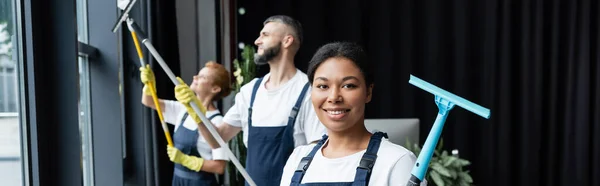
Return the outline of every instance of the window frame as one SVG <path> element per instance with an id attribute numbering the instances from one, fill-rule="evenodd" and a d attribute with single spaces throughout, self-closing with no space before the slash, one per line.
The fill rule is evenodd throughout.
<path id="1" fill-rule="evenodd" d="M 17 32 L 20 39 L 18 46 L 21 59 L 20 64 L 20 81 L 23 89 L 21 117 L 22 137 L 23 176 L 25 185 L 81 185 L 82 179 L 82 173 L 79 161 L 72 161 L 80 158 L 80 149 L 78 125 L 78 111 L 78 99 L 71 99 L 78 95 L 78 90 L 72 86 L 78 84 L 77 70 L 77 32 L 76 21 L 68 21 L 76 17 L 75 10 L 75 0 L 68 2 L 53 0 L 38 1 L 32 0 L 21 0 L 16 2 L 17 6 Z"/>

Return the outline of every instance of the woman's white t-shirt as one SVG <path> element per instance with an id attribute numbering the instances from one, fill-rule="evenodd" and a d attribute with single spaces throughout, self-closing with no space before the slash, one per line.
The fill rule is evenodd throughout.
<path id="1" fill-rule="evenodd" d="M 166 123 L 173 124 L 175 127 L 175 133 L 181 126 L 181 121 L 184 115 L 187 111 L 184 105 L 176 101 L 170 100 L 164 100 L 165 107 L 163 111 L 163 116 Z M 197 142 L 197 150 L 201 157 L 207 160 L 228 160 L 224 150 L 222 148 L 214 149 L 211 148 L 203 137 L 202 134 L 198 133 L 199 134 Z M 212 125 L 219 126 L 222 122 L 223 118 L 218 110 L 213 111 L 206 111 L 206 117 L 209 118 L 214 115 L 218 114 L 220 115 L 211 119 Z M 188 116 L 184 122 L 182 126 L 190 130 L 196 130 L 198 126 L 197 125 L 192 118 Z"/>
<path id="2" fill-rule="evenodd" d="M 394 144 L 383 138 L 377 153 L 377 158 L 370 177 L 369 185 L 385 186 L 386 185 L 394 186 L 401 185 L 406 185 L 411 175 L 412 169 L 416 160 L 416 156 L 410 151 L 401 146 Z M 322 155 L 322 149 L 319 149 L 315 154 L 303 178 L 301 183 L 330 182 L 353 182 L 355 177 L 357 167 L 362 157 L 366 150 L 361 151 L 341 158 L 327 158 Z M 303 157 L 307 156 L 316 144 L 301 146 L 295 149 L 285 165 L 280 186 L 289 186 L 294 173 L 297 168 L 300 161 Z M 424 181 L 422 185 L 427 185 Z"/>

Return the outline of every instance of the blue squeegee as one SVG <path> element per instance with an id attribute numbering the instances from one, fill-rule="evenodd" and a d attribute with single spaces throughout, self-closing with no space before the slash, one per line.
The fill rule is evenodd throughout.
<path id="1" fill-rule="evenodd" d="M 433 153 L 443 129 L 443 127 L 450 110 L 456 105 L 457 105 L 482 117 L 489 119 L 490 115 L 490 110 L 451 93 L 422 80 L 412 75 L 410 75 L 409 83 L 414 85 L 426 91 L 435 95 L 435 102 L 439 110 L 436 119 L 424 144 L 411 173 L 411 177 L 406 186 L 418 186 L 424 179 L 426 173 Z"/>

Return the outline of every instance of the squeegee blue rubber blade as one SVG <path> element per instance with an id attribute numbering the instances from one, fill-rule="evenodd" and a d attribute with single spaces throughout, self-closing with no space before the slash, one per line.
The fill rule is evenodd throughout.
<path id="1" fill-rule="evenodd" d="M 424 90 L 433 94 L 441 97 L 453 103 L 482 117 L 489 119 L 490 115 L 490 110 L 486 108 L 465 99 L 435 86 L 412 75 L 410 75 L 409 83 L 414 85 Z"/>

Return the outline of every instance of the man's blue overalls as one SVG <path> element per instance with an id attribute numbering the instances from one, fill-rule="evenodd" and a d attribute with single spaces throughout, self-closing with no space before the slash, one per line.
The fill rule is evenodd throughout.
<path id="1" fill-rule="evenodd" d="M 254 127 L 252 124 L 252 109 L 256 94 L 257 91 L 261 84 L 262 78 L 259 78 L 255 83 L 252 92 L 249 109 L 248 110 L 248 150 L 246 164 L 248 173 L 256 184 L 259 186 L 274 186 L 279 185 L 284 167 L 288 158 L 295 148 L 293 136 L 294 124 L 303 99 L 309 86 L 308 83 L 305 85 L 296 102 L 289 116 L 288 121 L 286 126 L 276 127 Z M 250 185 L 246 181 L 246 186 Z"/>
<path id="2" fill-rule="evenodd" d="M 299 164 L 297 169 L 294 173 L 290 186 L 364 186 L 368 185 L 372 169 L 373 169 L 382 137 L 387 137 L 387 133 L 377 132 L 372 135 L 370 140 L 366 151 L 363 155 L 359 164 L 356 171 L 355 177 L 353 182 L 338 182 L 316 183 L 309 183 L 301 184 L 304 175 L 306 171 L 309 167 L 312 160 L 315 154 L 321 147 L 327 139 L 327 135 L 324 135 L 322 140 L 317 144 L 307 156 L 303 158 Z"/>

